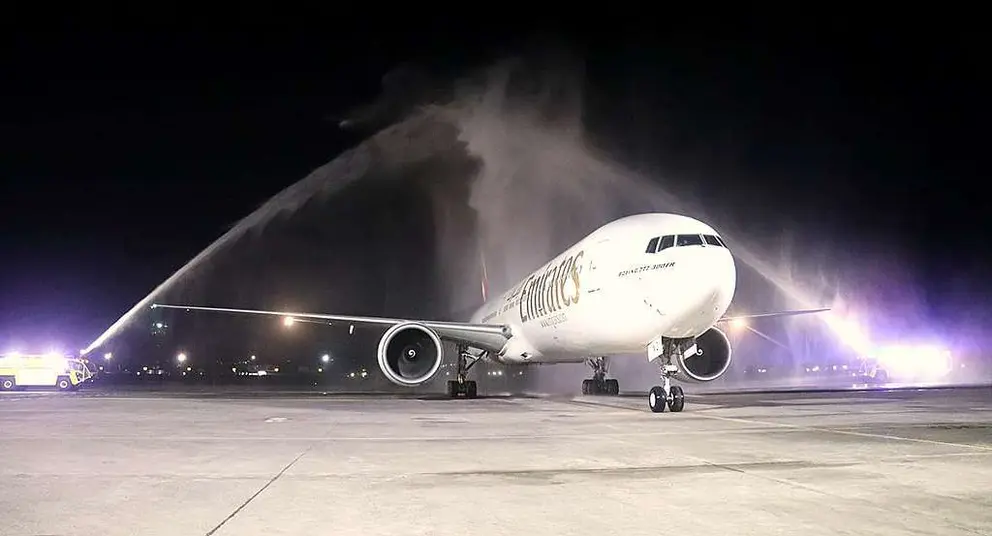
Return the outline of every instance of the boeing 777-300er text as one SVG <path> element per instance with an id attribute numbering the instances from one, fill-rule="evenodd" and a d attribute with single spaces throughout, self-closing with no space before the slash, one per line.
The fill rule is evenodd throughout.
<path id="1" fill-rule="evenodd" d="M 151 307 L 278 316 L 294 319 L 386 327 L 377 349 L 378 363 L 385 377 L 399 386 L 417 386 L 434 378 L 444 361 L 443 340 L 457 345 L 457 379 L 446 382 L 449 396 L 476 397 L 476 382 L 465 378 L 470 368 L 481 359 L 512 365 L 586 362 L 593 368 L 593 377 L 583 381 L 582 394 L 620 394 L 617 380 L 607 378 L 609 356 L 640 354 L 657 365 L 662 385 L 649 389 L 648 406 L 655 412 L 684 410 L 684 390 L 670 380 L 705 382 L 720 378 L 732 363 L 730 341 L 718 325 L 737 319 L 816 313 L 825 309 L 800 310 L 731 317 L 725 316 L 736 290 L 736 269 L 732 254 L 719 234 L 706 223 L 679 214 L 649 213 L 624 217 L 604 225 L 570 247 L 497 298 L 486 302 L 467 322 L 455 322 L 160 304 Z"/>

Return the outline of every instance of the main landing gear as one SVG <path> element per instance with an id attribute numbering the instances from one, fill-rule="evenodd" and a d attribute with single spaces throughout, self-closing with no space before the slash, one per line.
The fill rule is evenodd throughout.
<path id="1" fill-rule="evenodd" d="M 614 379 L 607 379 L 606 375 L 608 367 L 608 362 L 605 356 L 587 360 L 587 362 L 593 369 L 593 378 L 584 380 L 582 384 L 582 395 L 600 395 L 619 396 L 619 387 L 618 380 Z"/>
<path id="2" fill-rule="evenodd" d="M 458 350 L 456 380 L 448 380 L 446 384 L 446 389 L 448 397 L 455 398 L 462 395 L 466 398 L 473 399 L 477 397 L 477 383 L 473 380 L 467 380 L 466 376 L 468 372 L 485 354 L 474 355 L 468 352 L 466 347 L 459 345 Z"/>
<path id="3" fill-rule="evenodd" d="M 666 406 L 673 412 L 679 412 L 683 411 L 685 403 L 684 391 L 680 386 L 671 384 L 671 378 L 678 373 L 678 366 L 673 363 L 673 356 L 678 352 L 683 352 L 684 348 L 673 341 L 665 340 L 663 355 L 657 358 L 660 376 L 663 381 L 663 386 L 655 386 L 650 389 L 648 396 L 649 407 L 653 413 L 660 413 L 665 411 Z"/>

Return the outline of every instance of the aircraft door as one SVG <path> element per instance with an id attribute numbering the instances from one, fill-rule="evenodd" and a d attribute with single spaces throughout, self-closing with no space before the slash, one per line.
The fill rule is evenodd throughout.
<path id="1" fill-rule="evenodd" d="M 609 253 L 610 238 L 606 238 L 597 242 L 588 251 L 588 261 L 580 267 L 584 273 L 579 274 L 582 281 L 583 290 L 583 294 L 600 292 L 603 283 L 606 279 L 606 274 L 609 274 L 612 268 L 612 257 Z"/>

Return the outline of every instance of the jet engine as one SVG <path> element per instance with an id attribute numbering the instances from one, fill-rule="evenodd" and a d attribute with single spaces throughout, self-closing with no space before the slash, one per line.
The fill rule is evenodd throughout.
<path id="1" fill-rule="evenodd" d="M 379 366 L 386 377 L 395 384 L 403 386 L 416 386 L 427 382 L 438 372 L 443 360 L 443 349 L 441 341 L 437 333 L 428 327 L 414 322 L 398 323 L 388 329 L 381 338 L 377 352 Z"/>
<path id="2" fill-rule="evenodd" d="M 687 353 L 680 354 L 679 361 L 679 371 L 676 377 L 684 381 L 692 381 L 703 382 L 715 380 L 724 374 L 730 365 L 732 352 L 730 341 L 724 333 L 714 326 L 695 339 L 695 352 L 691 344 Z"/>

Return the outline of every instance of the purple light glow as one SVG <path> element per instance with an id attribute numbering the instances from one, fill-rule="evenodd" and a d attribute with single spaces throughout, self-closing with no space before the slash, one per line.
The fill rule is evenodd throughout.
<path id="1" fill-rule="evenodd" d="M 877 349 L 872 356 L 894 379 L 917 379 L 921 378 L 934 379 L 943 377 L 950 373 L 952 368 L 950 351 L 937 345 L 894 345 Z"/>

